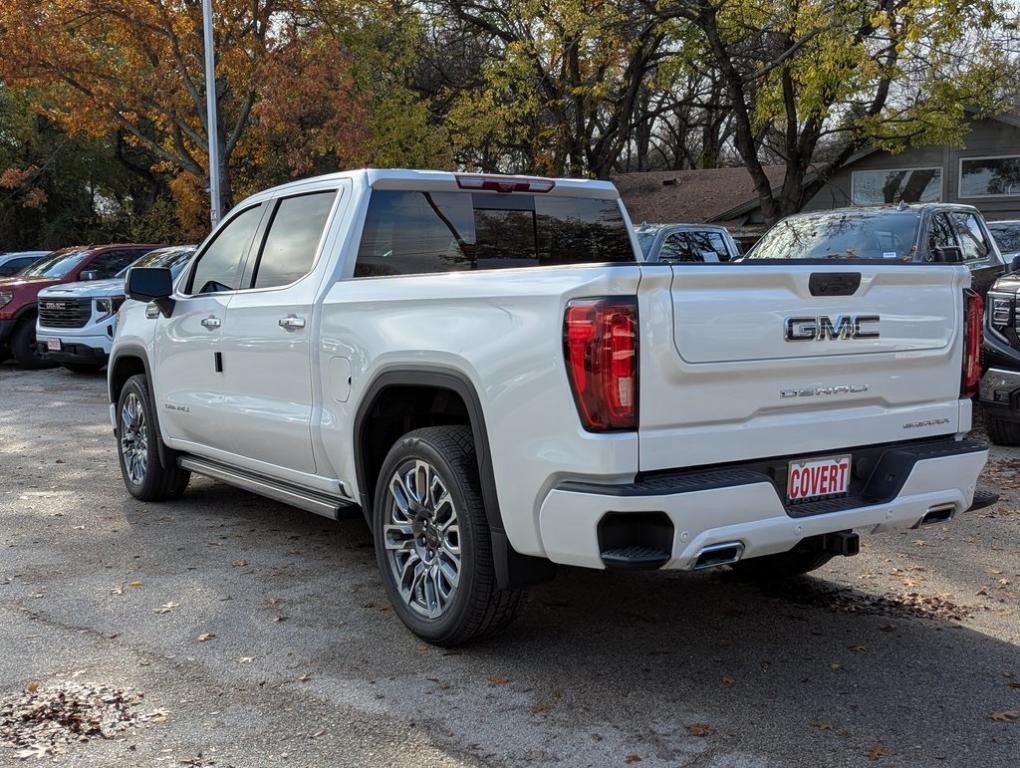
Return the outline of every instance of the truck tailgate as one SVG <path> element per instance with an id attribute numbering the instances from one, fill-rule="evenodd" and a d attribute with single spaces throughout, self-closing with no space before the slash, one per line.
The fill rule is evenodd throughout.
<path id="1" fill-rule="evenodd" d="M 959 395 L 963 349 L 963 292 L 971 280 L 964 267 L 908 264 L 786 264 L 754 264 L 673 266 L 670 273 L 645 267 L 640 288 L 640 464 L 642 471 L 793 455 L 949 434 L 969 429 L 969 406 L 962 417 Z"/>

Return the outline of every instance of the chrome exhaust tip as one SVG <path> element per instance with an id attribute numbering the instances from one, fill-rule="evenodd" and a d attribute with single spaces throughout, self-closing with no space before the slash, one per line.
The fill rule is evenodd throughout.
<path id="1" fill-rule="evenodd" d="M 952 521 L 955 514 L 956 505 L 952 503 L 946 503 L 930 507 L 918 525 L 921 526 Z"/>
<path id="2" fill-rule="evenodd" d="M 744 550 L 744 545 L 741 541 L 715 544 L 708 546 L 699 551 L 694 564 L 692 570 L 702 570 L 735 563 L 742 557 Z"/>

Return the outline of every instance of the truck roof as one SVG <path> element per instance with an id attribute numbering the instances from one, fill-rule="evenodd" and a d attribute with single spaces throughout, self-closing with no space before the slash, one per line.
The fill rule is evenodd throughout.
<path id="1" fill-rule="evenodd" d="M 380 169 L 369 168 L 338 172 L 292 181 L 257 193 L 250 198 L 272 196 L 291 190 L 299 190 L 310 185 L 335 180 L 350 179 L 375 189 L 396 189 L 407 188 L 457 191 L 463 189 L 458 184 L 458 177 L 502 179 L 550 180 L 556 183 L 550 193 L 578 196 L 595 196 L 605 199 L 618 199 L 619 193 L 611 181 L 574 178 L 558 178 L 518 175 L 464 173 L 447 171 L 404 169 Z"/>

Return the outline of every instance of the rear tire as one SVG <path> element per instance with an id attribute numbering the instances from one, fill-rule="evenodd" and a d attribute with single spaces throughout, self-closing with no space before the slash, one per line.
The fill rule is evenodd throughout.
<path id="1" fill-rule="evenodd" d="M 55 365 L 38 352 L 36 345 L 35 316 L 22 319 L 15 328 L 12 334 L 10 342 L 12 355 L 24 369 L 38 369 L 51 367 Z"/>
<path id="2" fill-rule="evenodd" d="M 375 491 L 373 519 L 373 532 L 378 562 L 388 595 L 397 615 L 412 632 L 429 643 L 449 648 L 500 631 L 516 618 L 523 608 L 524 590 L 502 590 L 497 587 L 492 551 L 491 534 L 483 504 L 472 432 L 467 426 L 428 427 L 407 433 L 396 442 L 383 463 Z"/>
<path id="3" fill-rule="evenodd" d="M 834 555 L 811 548 L 803 548 L 798 546 L 787 552 L 737 561 L 731 566 L 740 577 L 759 582 L 779 581 L 799 576 L 820 568 L 830 561 Z"/>
<path id="4" fill-rule="evenodd" d="M 77 374 L 94 374 L 99 372 L 104 366 L 104 364 L 71 363 L 70 363 L 62 364 L 65 369 Z"/>
<path id="5" fill-rule="evenodd" d="M 987 434 L 992 443 L 1003 446 L 1020 446 L 1020 422 L 1017 422 L 1001 419 L 989 414 L 986 409 L 984 416 Z"/>
<path id="6" fill-rule="evenodd" d="M 176 498 L 182 495 L 190 479 L 190 472 L 177 467 L 177 453 L 169 448 L 164 448 L 165 465 L 160 463 L 159 448 L 160 437 L 156 425 L 156 417 L 150 400 L 147 378 L 143 373 L 128 378 L 119 395 L 116 411 L 117 419 L 118 457 L 124 483 L 131 495 L 143 501 L 161 501 Z"/>

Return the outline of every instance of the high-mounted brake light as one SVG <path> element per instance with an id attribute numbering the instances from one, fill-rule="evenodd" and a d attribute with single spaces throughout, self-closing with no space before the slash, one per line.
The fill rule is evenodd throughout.
<path id="1" fill-rule="evenodd" d="M 494 191 L 502 193 L 522 192 L 547 193 L 555 187 L 555 181 L 551 179 L 505 176 L 463 175 L 457 174 L 456 179 L 459 188 L 469 190 L 477 190 Z"/>
<path id="2" fill-rule="evenodd" d="M 606 297 L 570 301 L 566 308 L 564 324 L 564 351 L 571 387 L 582 424 L 587 431 L 635 430 L 637 425 L 638 385 L 637 301 L 631 297 Z"/>
<path id="3" fill-rule="evenodd" d="M 967 398 L 974 396 L 978 389 L 982 373 L 981 356 L 983 337 L 983 327 L 984 301 L 981 295 L 970 289 L 965 289 L 964 294 L 964 349 L 961 382 L 961 396 Z"/>

